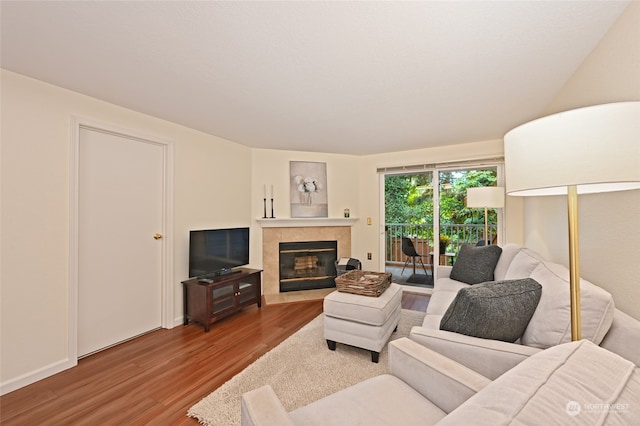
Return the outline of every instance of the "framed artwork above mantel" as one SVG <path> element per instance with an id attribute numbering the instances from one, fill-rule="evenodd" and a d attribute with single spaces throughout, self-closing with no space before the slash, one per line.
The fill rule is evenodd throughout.
<path id="1" fill-rule="evenodd" d="M 290 161 L 290 194 L 291 218 L 297 218 L 328 217 L 327 175 L 326 163 L 322 162 L 312 162 Z"/>

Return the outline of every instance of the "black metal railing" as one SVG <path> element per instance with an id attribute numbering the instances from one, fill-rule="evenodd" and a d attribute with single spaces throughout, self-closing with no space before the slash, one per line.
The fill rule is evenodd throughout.
<path id="1" fill-rule="evenodd" d="M 386 232 L 385 241 L 386 263 L 404 263 L 406 259 L 402 252 L 402 237 L 407 237 L 411 238 L 418 253 L 425 254 L 439 252 L 439 236 L 434 246 L 433 225 L 428 223 L 422 224 L 409 224 L 389 223 L 385 225 Z M 440 228 L 440 235 L 446 235 L 450 240 L 446 247 L 446 253 L 457 253 L 463 244 L 469 244 L 476 245 L 479 241 L 484 240 L 484 224 L 461 224 L 459 225 L 442 225 Z M 488 227 L 489 241 L 493 241 L 497 233 L 497 225 L 491 223 Z"/>

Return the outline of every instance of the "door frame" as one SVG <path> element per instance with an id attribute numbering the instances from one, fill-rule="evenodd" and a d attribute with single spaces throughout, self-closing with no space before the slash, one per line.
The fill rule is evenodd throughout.
<path id="1" fill-rule="evenodd" d="M 129 139 L 138 140 L 157 145 L 163 148 L 164 155 L 163 176 L 163 196 L 162 243 L 161 300 L 161 327 L 169 329 L 175 327 L 174 312 L 173 263 L 174 243 L 173 226 L 174 168 L 174 145 L 172 140 L 156 136 L 152 136 L 128 129 L 82 117 L 71 116 L 70 178 L 69 270 L 68 357 L 71 366 L 77 365 L 78 355 L 78 320 L 79 254 L 79 193 L 80 129 L 82 128 L 109 133 Z"/>
<path id="2" fill-rule="evenodd" d="M 378 183 L 379 195 L 379 221 L 380 225 L 379 230 L 379 270 L 384 271 L 386 266 L 386 237 L 385 228 L 386 224 L 385 219 L 386 211 L 385 188 L 385 177 L 392 175 L 402 175 L 420 172 L 432 172 L 433 176 L 434 222 L 433 227 L 434 231 L 434 235 L 439 235 L 440 229 L 440 221 L 435 219 L 440 217 L 440 201 L 439 186 L 440 172 L 447 170 L 454 170 L 488 168 L 496 168 L 498 186 L 504 186 L 504 158 L 498 158 L 484 159 L 444 163 L 437 163 L 415 167 L 407 166 L 398 171 L 384 171 L 379 169 Z M 497 214 L 498 240 L 496 244 L 503 244 L 506 237 L 506 197 L 505 200 L 505 208 L 498 209 Z M 438 277 L 439 256 L 434 256 L 433 276 L 434 282 Z"/>

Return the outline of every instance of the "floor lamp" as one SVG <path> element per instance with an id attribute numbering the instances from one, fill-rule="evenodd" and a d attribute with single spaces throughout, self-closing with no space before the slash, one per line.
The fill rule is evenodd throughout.
<path id="1" fill-rule="evenodd" d="M 544 117 L 522 125 L 508 132 L 504 138 L 506 191 L 508 195 L 521 196 L 566 195 L 568 204 L 568 222 L 571 322 L 572 340 L 581 340 L 579 251 L 578 230 L 578 194 L 585 194 L 636 189 L 640 189 L 640 102 L 619 102 L 576 109 Z"/>
<path id="2" fill-rule="evenodd" d="M 490 241 L 488 231 L 488 208 L 500 208 L 504 207 L 504 187 L 473 187 L 467 189 L 467 199 L 466 206 L 470 208 L 484 208 L 484 231 L 485 245 L 489 245 Z"/>

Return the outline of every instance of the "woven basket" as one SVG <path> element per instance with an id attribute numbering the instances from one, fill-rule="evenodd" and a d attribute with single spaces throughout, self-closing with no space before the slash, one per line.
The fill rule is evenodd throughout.
<path id="1" fill-rule="evenodd" d="M 358 270 L 353 270 L 339 276 L 335 279 L 337 290 L 341 292 L 363 295 L 365 296 L 378 297 L 388 288 L 391 283 L 392 274 L 388 273 L 373 272 Z"/>

